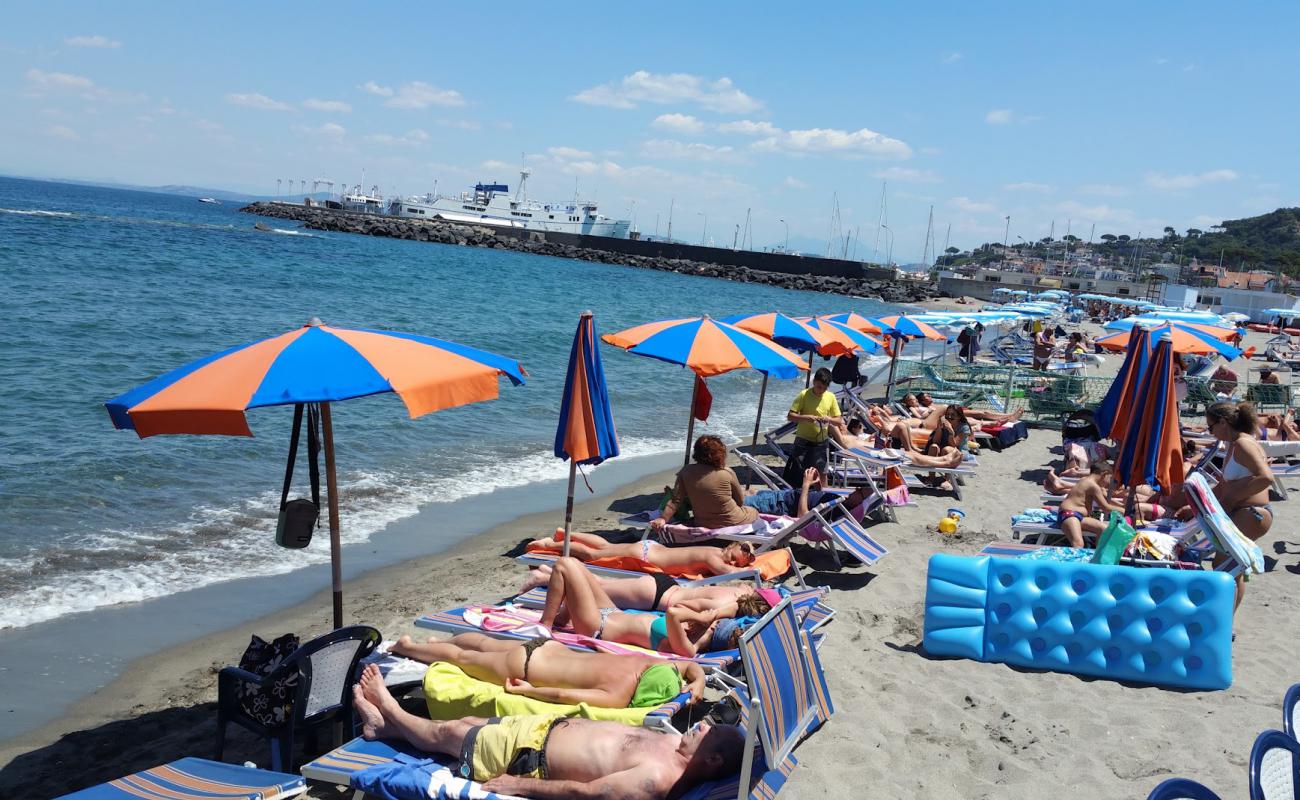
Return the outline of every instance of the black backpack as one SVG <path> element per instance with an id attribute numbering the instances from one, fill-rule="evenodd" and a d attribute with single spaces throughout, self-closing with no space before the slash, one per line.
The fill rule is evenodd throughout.
<path id="1" fill-rule="evenodd" d="M 1099 441 L 1101 437 L 1092 411 L 1087 409 L 1078 409 L 1068 414 L 1062 425 L 1062 436 L 1064 441 L 1075 440 L 1086 440 Z"/>
<path id="2" fill-rule="evenodd" d="M 320 446 L 317 432 L 319 412 L 314 404 L 307 405 L 308 451 L 309 470 L 312 499 L 298 498 L 289 501 L 288 496 L 292 481 L 303 417 L 304 404 L 296 404 L 290 445 L 276 532 L 277 545 L 288 548 L 305 548 L 310 542 L 319 517 L 320 501 L 320 487 L 318 458 Z"/>

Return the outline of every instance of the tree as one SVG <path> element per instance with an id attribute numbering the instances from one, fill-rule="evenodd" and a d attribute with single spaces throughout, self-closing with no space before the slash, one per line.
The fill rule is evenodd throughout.
<path id="1" fill-rule="evenodd" d="M 1203 231 L 1199 229 L 1195 228 L 1189 228 L 1187 231 L 1187 238 L 1197 238 L 1202 235 Z"/>
<path id="2" fill-rule="evenodd" d="M 1100 238 L 1102 241 L 1111 244 L 1115 243 L 1117 239 L 1117 236 L 1110 234 L 1103 234 Z"/>
<path id="3" fill-rule="evenodd" d="M 1120 243 L 1128 243 L 1131 239 L 1130 235 L 1122 234 L 1117 237 L 1117 241 Z"/>

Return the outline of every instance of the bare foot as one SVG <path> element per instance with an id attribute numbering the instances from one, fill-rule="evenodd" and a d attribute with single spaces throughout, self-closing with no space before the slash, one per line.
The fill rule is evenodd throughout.
<path id="1" fill-rule="evenodd" d="M 533 544 L 542 549 L 562 549 L 562 543 L 553 537 L 548 537 L 546 538 L 538 539 L 533 542 Z"/>
<path id="2" fill-rule="evenodd" d="M 386 686 L 381 672 L 376 664 L 369 664 L 363 671 L 359 684 L 367 701 L 379 709 L 381 713 L 400 708 Z"/>
<path id="3" fill-rule="evenodd" d="M 359 684 L 353 686 L 353 700 L 354 708 L 362 724 L 362 735 L 365 740 L 373 740 L 381 738 L 385 735 L 386 729 L 384 718 L 378 707 L 369 701 L 366 697 L 362 688 Z"/>
<path id="4" fill-rule="evenodd" d="M 552 571 L 550 565 L 542 565 L 530 570 L 528 576 L 521 587 L 519 593 L 523 594 L 535 588 L 548 585 Z"/>

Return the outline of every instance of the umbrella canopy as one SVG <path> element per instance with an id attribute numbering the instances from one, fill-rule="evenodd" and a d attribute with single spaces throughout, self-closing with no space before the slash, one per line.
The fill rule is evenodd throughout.
<path id="1" fill-rule="evenodd" d="M 814 317 L 810 318 L 800 318 L 810 327 L 832 340 L 849 344 L 856 350 L 868 353 L 875 353 L 883 349 L 883 343 L 878 339 L 846 324 L 834 321 L 827 317 Z"/>
<path id="2" fill-rule="evenodd" d="M 1127 407 L 1127 401 L 1145 370 L 1149 358 L 1151 335 L 1150 330 L 1142 326 L 1135 326 L 1128 334 L 1129 342 L 1125 359 L 1103 399 L 1094 412 L 1094 420 L 1102 437 L 1121 440 L 1129 419 L 1127 415 L 1120 413 L 1121 409 Z"/>
<path id="3" fill-rule="evenodd" d="M 878 319 L 864 316 L 854 312 L 849 312 L 831 315 L 823 315 L 821 318 L 846 326 L 860 332 L 874 334 L 880 334 L 884 332 L 884 327 Z"/>
<path id="4" fill-rule="evenodd" d="M 796 352 L 814 351 L 821 355 L 839 355 L 851 352 L 855 349 L 850 343 L 830 338 L 827 334 L 808 325 L 805 319 L 793 318 L 777 312 L 770 312 L 761 314 L 728 316 L 721 321 L 758 335 Z"/>
<path id="5" fill-rule="evenodd" d="M 168 372 L 105 403 L 114 426 L 120 429 L 134 429 L 141 438 L 162 434 L 208 434 L 252 436 L 245 415 L 246 409 L 277 405 L 319 404 L 327 476 L 334 616 L 335 627 L 342 627 L 342 589 L 340 526 L 330 402 L 393 391 L 401 398 L 412 418 L 437 410 L 497 398 L 499 376 L 506 376 L 516 385 L 524 383 L 525 371 L 515 360 L 434 338 L 402 333 L 329 327 L 314 319 L 306 326 L 268 339 L 237 346 Z"/>
<path id="6" fill-rule="evenodd" d="M 879 322 L 883 324 L 880 332 L 894 337 L 907 339 L 916 338 L 925 338 L 940 341 L 946 341 L 947 337 L 928 324 L 907 316 L 896 315 L 879 318 Z"/>
<path id="7" fill-rule="evenodd" d="M 554 445 L 554 456 L 570 461 L 564 528 L 564 555 L 568 556 L 569 542 L 568 535 L 572 522 L 576 469 L 579 464 L 595 465 L 619 455 L 619 446 L 601 358 L 597 345 L 594 318 L 590 311 L 581 314 L 571 350 Z"/>
<path id="8" fill-rule="evenodd" d="M 1221 341 L 1227 341 L 1238 334 L 1235 328 L 1226 328 L 1194 322 L 1163 322 L 1132 317 L 1107 322 L 1103 327 L 1108 330 L 1117 331 L 1128 331 L 1137 324 L 1151 328 L 1158 328 L 1168 326 L 1175 328 L 1195 331 Z"/>
<path id="9" fill-rule="evenodd" d="M 1219 315 L 1210 312 L 1194 311 L 1148 311 L 1138 315 L 1137 319 L 1147 319 L 1163 321 L 1195 322 L 1207 325 L 1216 325 L 1220 327 L 1234 327 L 1229 323 L 1225 323 Z"/>
<path id="10" fill-rule="evenodd" d="M 1114 464 L 1115 475 L 1125 486 L 1134 487 L 1146 484 L 1164 492 L 1184 480 L 1178 405 L 1174 384 L 1175 370 L 1174 365 L 1175 351 L 1168 336 L 1162 334 L 1156 342 L 1147 368 L 1137 383 L 1129 404 L 1121 413 L 1134 418 L 1135 422 L 1129 426 L 1120 442 L 1120 453 Z"/>
<path id="11" fill-rule="evenodd" d="M 1241 350 L 1211 335 L 1190 327 L 1173 323 L 1149 329 L 1153 338 L 1168 336 L 1171 340 L 1174 353 L 1207 355 L 1217 353 L 1230 360 L 1238 357 L 1242 354 Z M 1120 351 L 1128 348 L 1128 335 L 1122 332 L 1096 340 L 1096 344 L 1108 350 Z"/>
<path id="12" fill-rule="evenodd" d="M 787 349 L 750 332 L 706 316 L 648 323 L 601 337 L 602 341 L 637 354 L 687 367 L 703 378 L 717 375 L 741 368 L 752 368 L 779 378 L 793 378 L 806 367 L 798 356 Z"/>

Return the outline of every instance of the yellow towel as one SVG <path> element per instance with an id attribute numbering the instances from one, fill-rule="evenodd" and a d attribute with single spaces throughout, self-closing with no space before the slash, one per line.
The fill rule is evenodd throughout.
<path id="1" fill-rule="evenodd" d="M 556 704 L 507 693 L 503 687 L 478 680 L 467 675 L 455 665 L 443 661 L 430 666 L 424 677 L 423 689 L 430 717 L 439 720 L 457 719 L 468 716 L 495 717 L 530 715 L 576 716 L 597 720 L 615 721 L 639 727 L 652 709 L 609 709 L 580 704 L 574 705 Z"/>

